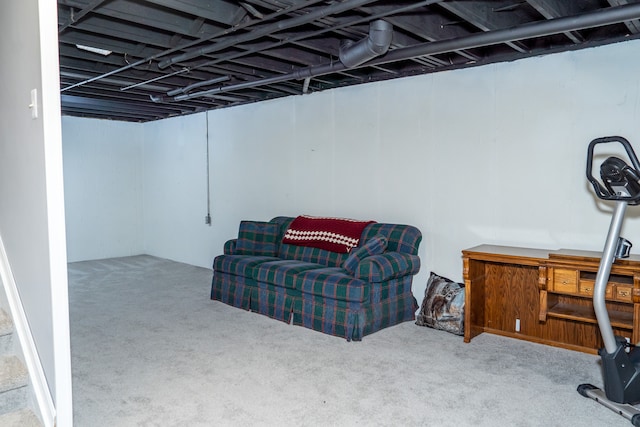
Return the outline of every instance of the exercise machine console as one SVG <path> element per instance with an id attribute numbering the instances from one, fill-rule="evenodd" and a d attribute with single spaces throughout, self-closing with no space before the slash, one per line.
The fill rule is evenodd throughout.
<path id="1" fill-rule="evenodd" d="M 640 204 L 640 165 L 632 146 L 624 137 L 616 136 L 594 139 L 588 146 L 587 167 L 586 174 L 594 189 L 597 196 L 601 199 L 615 202 L 615 207 L 595 282 L 593 297 L 593 304 L 604 347 L 598 351 L 602 361 L 604 386 L 604 391 L 590 384 L 581 384 L 578 388 L 578 392 L 585 397 L 589 397 L 630 420 L 633 425 L 640 427 L 640 409 L 632 405 L 640 403 L 640 348 L 630 344 L 624 337 L 615 336 L 606 307 L 605 294 L 611 268 L 616 259 L 628 257 L 632 244 L 619 235 L 627 206 Z M 592 172 L 594 156 L 594 150 L 597 145 L 617 143 L 623 146 L 632 165 L 617 157 L 608 157 L 600 166 L 600 180 L 596 179 Z"/>

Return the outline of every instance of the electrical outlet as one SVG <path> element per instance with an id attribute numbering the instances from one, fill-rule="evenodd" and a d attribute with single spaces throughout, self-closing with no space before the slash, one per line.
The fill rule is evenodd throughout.
<path id="1" fill-rule="evenodd" d="M 521 322 L 520 324 L 520 319 L 518 318 L 516 318 L 515 325 L 515 330 L 516 332 L 520 332 Z"/>

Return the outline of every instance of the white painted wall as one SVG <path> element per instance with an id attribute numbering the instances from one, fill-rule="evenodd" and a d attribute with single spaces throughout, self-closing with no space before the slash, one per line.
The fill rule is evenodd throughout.
<path id="1" fill-rule="evenodd" d="M 152 228 L 157 244 L 189 246 L 189 255 L 180 260 L 208 266 L 212 255 L 220 253 L 225 239 L 235 236 L 240 219 L 266 220 L 278 214 L 295 215 L 303 213 L 341 216 L 417 225 L 425 234 L 420 253 L 424 267 L 415 282 L 416 296 L 420 299 L 430 270 L 461 280 L 461 250 L 482 243 L 548 248 L 601 249 L 609 221 L 607 205 L 597 205 L 584 176 L 587 144 L 594 138 L 614 134 L 626 136 L 640 149 L 638 126 L 640 42 L 632 42 L 505 63 L 346 88 L 210 112 L 209 122 L 212 174 L 213 225 L 211 232 L 181 239 L 174 231 Z M 203 121 L 189 117 L 145 124 L 147 137 L 151 128 L 159 127 L 164 138 L 178 137 L 186 121 Z M 625 228 L 629 240 L 640 234 L 638 214 L 629 216 Z M 183 142 L 179 149 L 197 156 L 202 150 L 200 140 Z M 164 204 L 176 224 L 187 218 L 178 210 L 181 203 Z M 175 155 L 178 149 L 169 145 L 162 147 Z M 168 201 L 182 194 L 166 192 Z M 158 248 L 147 238 L 147 249 Z M 200 213 L 189 221 L 200 223 Z M 145 139 L 146 150 L 154 141 Z M 174 156 L 164 155 L 169 165 Z M 194 186 L 202 179 L 195 177 Z"/>
<path id="2" fill-rule="evenodd" d="M 205 223 L 207 207 L 206 156 L 206 114 L 198 114 L 175 119 L 171 119 L 145 124 L 143 175 L 144 197 L 144 240 L 146 253 L 183 262 L 199 265 L 209 266 L 213 249 L 208 247 L 210 228 Z"/>
<path id="3" fill-rule="evenodd" d="M 549 248 L 601 249 L 609 222 L 608 205 L 597 203 L 584 176 L 587 143 L 596 137 L 618 134 L 628 137 L 640 151 L 638 114 L 640 78 L 640 40 L 620 44 L 517 61 L 357 86 L 209 112 L 209 129 L 213 226 L 204 226 L 203 217 L 206 212 L 205 173 L 206 114 L 201 114 L 144 124 L 144 240 L 147 253 L 209 267 L 213 257 L 221 252 L 225 240 L 236 236 L 240 219 L 267 220 L 274 216 L 303 214 L 332 215 L 417 225 L 425 236 L 420 251 L 424 267 L 414 283 L 416 296 L 420 301 L 430 269 L 460 281 L 462 273 L 461 250 L 483 243 Z M 640 220 L 632 208 L 625 226 L 627 239 L 640 234 Z"/>
<path id="4" fill-rule="evenodd" d="M 72 426 L 72 411 L 66 256 L 59 90 L 57 36 L 57 16 L 56 3 L 46 0 L 3 1 L 0 17 L 0 62 L 2 69 L 0 107 L 0 232 L 10 266 L 57 412 L 57 426 Z M 38 92 L 38 118 L 32 119 L 30 107 L 30 91 L 35 88 Z M 53 420 L 47 419 L 44 425 L 53 425 Z"/>
<path id="5" fill-rule="evenodd" d="M 142 177 L 144 130 L 142 124 L 70 117 L 62 117 L 63 138 L 65 201 L 67 220 L 67 252 L 69 262 L 140 254 L 144 253 Z"/>

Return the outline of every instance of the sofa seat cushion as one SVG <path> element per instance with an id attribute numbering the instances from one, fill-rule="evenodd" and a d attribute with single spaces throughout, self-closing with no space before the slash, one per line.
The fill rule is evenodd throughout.
<path id="1" fill-rule="evenodd" d="M 324 267 L 324 265 L 294 260 L 276 260 L 263 263 L 253 270 L 253 277 L 257 282 L 280 286 L 291 289 L 295 289 L 295 278 L 297 274 L 310 270 L 319 269 Z"/>
<path id="2" fill-rule="evenodd" d="M 255 267 L 269 261 L 278 260 L 274 257 L 264 256 L 236 255 L 221 255 L 214 258 L 213 270 L 238 276 L 242 276 L 250 278 L 253 277 Z"/>
<path id="3" fill-rule="evenodd" d="M 329 298 L 336 300 L 355 302 L 362 302 L 369 301 L 369 284 L 350 275 L 342 268 L 321 268 L 300 273 L 296 275 L 296 288 L 302 292 L 307 294 Z"/>

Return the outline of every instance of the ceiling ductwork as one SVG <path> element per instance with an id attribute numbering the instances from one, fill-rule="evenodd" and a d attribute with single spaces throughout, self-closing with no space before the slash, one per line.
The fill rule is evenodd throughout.
<path id="1" fill-rule="evenodd" d="M 363 6 L 369 3 L 373 3 L 376 0 L 349 0 L 341 3 L 336 3 L 324 8 L 318 9 L 312 12 L 294 17 L 290 19 L 280 21 L 270 25 L 266 25 L 251 32 L 237 37 L 231 37 L 208 46 L 164 60 L 158 63 L 158 68 L 163 69 L 174 64 L 194 58 L 213 53 L 232 47 L 241 43 L 245 43 L 270 34 L 303 25 L 328 16 L 346 11 L 352 8 Z"/>
<path id="2" fill-rule="evenodd" d="M 342 69 L 346 69 L 359 66 L 387 52 L 391 44 L 393 33 L 393 26 L 384 20 L 376 20 L 371 23 L 368 36 L 358 42 L 354 42 L 350 41 L 342 45 L 339 53 L 340 63 L 328 64 L 312 67 L 294 72 L 298 80 L 305 79 L 307 88 L 310 79 L 317 75 L 324 75 L 330 70 L 336 71 Z M 225 87 L 221 87 L 191 94 L 186 94 L 193 87 L 174 90 L 166 95 L 175 95 L 182 92 L 184 94 L 171 97 L 163 96 L 149 96 L 153 102 L 176 102 L 217 93 L 221 91 L 225 91 Z M 267 79 L 274 83 L 288 80 L 290 75 L 286 75 Z M 232 86 L 237 88 L 245 85 L 248 87 L 255 87 L 255 82 L 247 82 Z"/>
<path id="3" fill-rule="evenodd" d="M 62 114 L 66 115 L 136 121 L 147 121 L 301 94 L 311 94 L 330 89 L 475 66 L 640 39 L 640 0 L 584 0 L 572 2 L 557 0 L 418 0 L 381 1 L 377 0 L 210 0 L 57 0 Z"/>
<path id="4" fill-rule="evenodd" d="M 384 56 L 371 58 L 360 64 L 375 65 L 383 65 L 394 61 L 405 60 L 431 54 L 435 54 L 451 50 L 469 49 L 478 46 L 485 46 L 532 37 L 541 36 L 620 22 L 640 16 L 640 3 L 631 5 L 622 6 L 597 13 L 584 14 L 578 17 L 569 17 L 529 24 L 520 27 L 475 34 L 457 39 L 426 43 L 408 47 L 395 49 Z M 302 80 L 344 71 L 348 68 L 342 61 L 304 68 L 288 74 L 226 86 L 220 87 L 205 91 L 177 96 L 173 98 L 161 97 L 150 97 L 153 102 L 182 101 L 204 96 L 285 82 L 291 80 Z M 351 69 L 358 67 L 353 65 Z"/>
<path id="5" fill-rule="evenodd" d="M 358 66 L 378 56 L 385 54 L 388 50 L 392 41 L 393 31 L 393 26 L 384 20 L 376 20 L 370 24 L 369 36 L 356 43 L 349 41 L 343 44 L 340 49 L 339 58 L 342 63 L 349 68 Z"/>
<path id="6" fill-rule="evenodd" d="M 209 85 L 214 85 L 212 84 L 221 83 L 230 80 L 229 75 L 220 77 L 201 82 L 195 83 L 185 87 L 172 90 L 166 93 L 169 96 L 174 96 L 182 93 L 186 93 L 194 89 Z"/>

